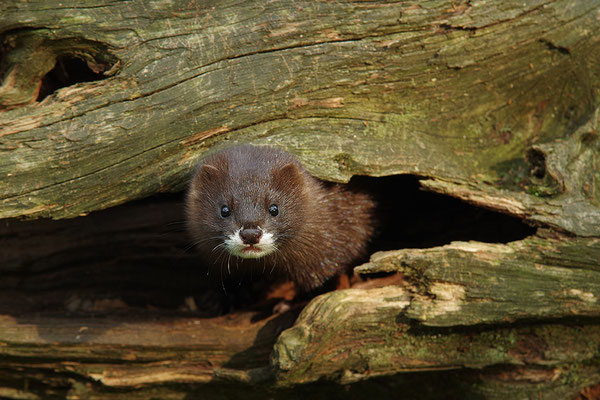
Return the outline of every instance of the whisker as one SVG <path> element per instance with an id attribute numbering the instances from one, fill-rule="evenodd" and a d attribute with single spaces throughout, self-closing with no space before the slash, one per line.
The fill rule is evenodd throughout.
<path id="1" fill-rule="evenodd" d="M 181 226 L 186 224 L 188 222 L 184 220 L 180 220 L 182 221 L 174 221 L 166 223 L 165 226 Z"/>
<path id="2" fill-rule="evenodd" d="M 231 254 L 231 253 L 228 254 L 227 263 L 227 270 L 229 275 L 231 276 L 230 264 Z"/>
<path id="3" fill-rule="evenodd" d="M 221 264 L 220 273 L 222 289 L 226 296 L 227 294 L 227 293 L 224 282 L 223 273 L 223 264 Z"/>
<path id="4" fill-rule="evenodd" d="M 217 255 L 213 263 L 213 265 L 217 263 L 226 252 L 226 249 L 224 248 L 219 248 L 218 251 Z M 222 262 L 221 265 L 222 267 Z"/>
<path id="5" fill-rule="evenodd" d="M 218 244 L 210 251 L 213 252 L 218 249 L 219 250 L 225 250 L 226 246 L 226 244 L 225 243 L 222 243 Z"/>
<path id="6" fill-rule="evenodd" d="M 184 249 L 185 252 L 187 252 L 191 249 L 202 243 L 210 241 L 218 240 L 221 241 L 225 239 L 225 236 L 219 235 L 220 236 L 215 236 L 203 238 L 198 240 L 195 240 L 189 243 Z"/>

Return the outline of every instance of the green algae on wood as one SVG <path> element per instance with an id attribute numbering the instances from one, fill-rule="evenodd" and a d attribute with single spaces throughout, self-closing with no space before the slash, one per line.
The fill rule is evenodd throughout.
<path id="1" fill-rule="evenodd" d="M 596 239 L 575 239 L 557 240 L 533 237 L 524 240 L 507 244 L 489 244 L 474 242 L 456 242 L 446 246 L 428 249 L 408 249 L 378 253 L 372 256 L 371 262 L 358 268 L 360 273 L 371 273 L 396 271 L 404 274 L 413 292 L 411 301 L 405 312 L 406 317 L 415 319 L 428 326 L 445 326 L 510 323 L 520 319 L 537 320 L 581 316 L 600 317 L 600 241 Z"/>
<path id="2" fill-rule="evenodd" d="M 164 191 L 181 190 L 192 165 L 209 146 L 229 139 L 270 142 L 296 153 L 312 172 L 325 179 L 346 180 L 353 174 L 387 175 L 397 173 L 412 173 L 456 181 L 471 181 L 475 176 L 497 183 L 505 161 L 524 157 L 528 146 L 566 136 L 576 122 L 589 117 L 598 104 L 593 94 L 599 78 L 597 3 L 584 1 L 560 0 L 544 3 L 505 2 L 501 8 L 489 1 L 461 4 L 432 0 L 413 5 L 392 2 L 364 3 L 244 3 L 224 2 L 213 8 L 181 2 L 119 2 L 78 8 L 75 14 L 69 2 L 44 5 L 44 12 L 37 12 L 40 3 L 25 3 L 14 9 L 9 1 L 0 5 L 0 32 L 18 36 L 33 26 L 64 45 L 89 40 L 101 44 L 95 58 L 116 60 L 118 67 L 107 79 L 63 88 L 40 103 L 1 111 L 0 217 L 72 217 Z M 5 56 L 14 67 L 20 62 L 9 55 Z M 319 143 L 317 156 L 307 151 Z"/>

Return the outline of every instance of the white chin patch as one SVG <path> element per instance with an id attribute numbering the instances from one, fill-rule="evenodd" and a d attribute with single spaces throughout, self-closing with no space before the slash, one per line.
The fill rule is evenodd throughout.
<path id="1" fill-rule="evenodd" d="M 260 258 L 270 254 L 276 250 L 275 241 L 272 233 L 267 232 L 263 230 L 262 235 L 257 244 L 249 245 L 244 243 L 240 236 L 240 232 L 242 228 L 227 236 L 227 238 L 224 242 L 227 249 L 232 255 L 242 258 Z"/>

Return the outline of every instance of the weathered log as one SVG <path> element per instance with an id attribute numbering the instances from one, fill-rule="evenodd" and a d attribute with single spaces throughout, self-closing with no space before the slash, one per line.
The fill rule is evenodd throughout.
<path id="1" fill-rule="evenodd" d="M 357 269 L 363 273 L 386 272 L 402 272 L 405 282 L 403 286 L 364 290 L 356 289 L 332 293 L 315 299 L 302 313 L 294 327 L 281 335 L 276 346 L 273 361 L 280 371 L 280 381 L 287 383 L 311 382 L 326 376 L 349 381 L 376 375 L 407 371 L 514 366 L 489 373 L 487 379 L 497 380 L 500 375 L 513 375 L 513 379 L 506 379 L 506 389 L 498 392 L 496 398 L 505 398 L 509 394 L 523 394 L 525 383 L 513 393 L 508 389 L 531 371 L 546 371 L 530 382 L 531 392 L 557 387 L 557 379 L 564 379 L 560 390 L 566 390 L 573 373 L 563 370 L 569 363 L 597 365 L 597 352 L 600 330 L 596 321 L 600 313 L 598 305 L 600 244 L 597 239 L 559 240 L 532 238 L 524 241 L 501 245 L 478 243 L 458 243 L 438 248 L 418 250 L 408 249 L 375 254 L 369 263 Z M 597 370 L 587 368 L 580 382 L 583 387 L 599 378 Z M 597 318 L 561 325 L 550 322 L 581 316 Z M 525 319 L 529 324 L 508 324 Z M 482 383 L 478 389 L 489 390 L 489 386 Z M 571 386 L 572 395 L 582 387 Z"/>
<path id="2" fill-rule="evenodd" d="M 486 398 L 504 398 L 538 392 L 574 395 L 583 387 L 599 380 L 597 344 L 600 340 L 598 294 L 600 290 L 600 242 L 596 239 L 544 239 L 539 237 L 502 245 L 471 242 L 420 250 L 408 249 L 374 254 L 370 263 L 357 268 L 361 273 L 402 272 L 404 286 L 365 290 L 354 289 L 324 295 L 314 300 L 301 314 L 294 327 L 280 335 L 272 360 L 279 370 L 280 384 L 312 382 L 327 377 L 347 382 L 383 374 L 412 371 L 470 368 L 484 369 L 485 381 L 469 389 L 475 393 L 486 392 Z M 583 316 L 596 318 L 591 320 L 559 324 L 549 322 Z M 572 384 L 574 369 L 581 369 L 580 386 Z M 509 324 L 526 319 L 528 324 Z"/>
<path id="3" fill-rule="evenodd" d="M 407 311 L 412 306 L 410 293 L 400 287 L 389 287 L 365 290 L 355 289 L 340 291 L 319 297 L 303 310 L 294 327 L 283 332 L 275 346 L 272 361 L 278 372 L 278 385 L 292 385 L 326 379 L 347 383 L 383 375 L 391 375 L 399 373 L 470 369 L 472 382 L 455 383 L 452 393 L 460 393 L 466 398 L 476 398 L 482 395 L 486 398 L 503 399 L 515 396 L 524 399 L 540 392 L 551 398 L 571 397 L 584 387 L 598 381 L 598 358 L 597 347 L 600 331 L 597 324 L 573 323 L 568 325 L 552 323 L 540 323 L 533 325 L 496 325 L 466 329 L 459 327 L 448 329 L 428 329 L 411 320 Z"/>
<path id="4" fill-rule="evenodd" d="M 163 7 L 144 2 L 91 3 L 77 9 L 77 19 L 69 3 L 3 3 L 0 7 L 0 30 L 3 34 L 3 96 L 22 97 L 40 83 L 39 77 L 49 68 L 48 58 L 69 55 L 109 70 L 108 79 L 66 87 L 36 103 L 2 112 L 0 181 L 1 217 L 28 216 L 71 217 L 162 191 L 181 189 L 192 163 L 212 144 L 241 140 L 280 146 L 295 152 L 316 176 L 342 181 L 357 173 L 377 175 L 412 173 L 460 182 L 490 182 L 502 185 L 502 178 L 519 179 L 513 168 L 522 164 L 527 146 L 561 137 L 591 115 L 596 106 L 594 92 L 599 76 L 597 3 L 588 1 L 506 2 L 454 3 L 434 0 L 412 5 L 394 2 L 326 3 L 220 3 L 216 6 L 175 2 Z M 16 107 L 15 100 L 3 100 L 5 106 Z M 36 101 L 31 95 L 20 103 Z"/>
<path id="5" fill-rule="evenodd" d="M 600 304 L 597 296 L 600 291 L 600 240 L 564 238 L 560 240 L 534 237 L 504 245 L 479 243 L 455 243 L 444 247 L 419 250 L 401 250 L 375 254 L 370 264 L 357 268 L 362 272 L 401 271 L 410 283 L 412 296 L 411 303 L 405 311 L 407 317 L 418 320 L 428 326 L 463 326 L 490 323 L 498 324 L 514 322 L 521 319 L 540 320 L 580 316 L 600 317 Z"/>
<path id="6" fill-rule="evenodd" d="M 214 319 L 184 318 L 175 316 L 163 317 L 156 315 L 101 318 L 45 317 L 1 317 L 2 369 L 12 379 L 0 380 L 0 395 L 13 398 L 90 398 L 114 396 L 118 398 L 125 392 L 135 396 L 135 389 L 145 385 L 154 386 L 155 393 L 162 393 L 169 398 L 176 398 L 177 390 L 169 390 L 168 386 L 174 383 L 194 385 L 216 381 L 259 382 L 269 378 L 268 357 L 275 339 L 281 328 L 290 325 L 295 317 L 291 314 L 268 318 L 256 323 L 250 323 L 250 319 L 256 317 L 256 313 L 238 313 Z M 15 385 L 31 397 L 19 397 L 15 391 Z M 24 382 L 31 381 L 30 390 Z M 39 385 L 48 386 L 40 391 Z M 146 390 L 139 398 L 149 394 Z M 21 371 L 21 378 L 15 371 Z"/>
<path id="7" fill-rule="evenodd" d="M 73 225 L 62 221 L 3 222 L 0 239 L 9 251 L 1 252 L 0 396 L 12 398 L 168 398 L 269 395 L 326 398 L 348 384 L 357 393 L 409 393 L 410 398 L 439 398 L 433 390 L 475 398 L 567 397 L 600 380 L 598 369 L 598 270 L 600 225 L 599 152 L 600 3 L 583 0 L 453 2 L 437 0 L 418 2 L 182 2 L 143 2 L 1 2 L 0 15 L 0 218 L 75 218 Z M 376 254 L 360 271 L 402 273 L 403 283 L 376 289 L 353 289 L 326 294 L 310 303 L 290 330 L 293 314 L 259 320 L 259 314 L 245 312 L 212 319 L 190 303 L 185 313 L 174 310 L 199 290 L 194 263 L 181 233 L 153 241 L 162 224 L 180 218 L 169 204 L 132 203 L 104 214 L 90 213 L 161 192 L 182 190 L 192 165 L 209 149 L 237 142 L 275 145 L 293 152 L 316 177 L 343 182 L 355 175 L 415 174 L 424 188 L 518 217 L 541 228 L 536 236 L 505 244 L 471 242 L 426 249 L 406 249 Z M 46 248 L 27 238 L 33 226 L 45 238 Z M 124 276 L 140 278 L 137 286 L 117 285 Z M 168 274 L 169 265 L 180 265 L 185 273 Z M 115 221 L 129 221 L 123 230 L 115 229 Z M 128 254 L 127 240 L 137 243 Z M 148 299 L 156 292 L 158 306 Z M 223 381 L 237 383 L 226 390 Z"/>

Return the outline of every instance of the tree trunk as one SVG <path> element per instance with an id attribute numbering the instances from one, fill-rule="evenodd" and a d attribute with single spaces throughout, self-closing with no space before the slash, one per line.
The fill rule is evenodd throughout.
<path id="1" fill-rule="evenodd" d="M 412 398 L 566 398 L 599 381 L 600 299 L 600 101 L 600 2 L 584 0 L 515 1 L 327 2 L 189 2 L 21 2 L 10 0 L 0 3 L 0 242 L 0 397 L 20 399 L 51 398 L 116 398 L 257 397 L 328 397 L 340 393 L 384 395 L 401 392 Z M 205 278 L 182 230 L 181 195 L 157 193 L 182 192 L 192 167 L 206 151 L 233 143 L 269 144 L 291 151 L 318 178 L 345 183 L 354 175 L 386 176 L 412 174 L 424 189 L 518 218 L 538 231 L 487 244 L 467 237 L 442 246 L 415 249 L 400 245 L 374 255 L 357 273 L 389 277 L 313 298 L 294 323 L 297 312 L 266 316 L 264 305 L 215 317 L 213 293 L 220 277 Z M 406 208 L 406 186 L 385 192 L 396 209 Z M 413 236 L 417 228 L 403 222 L 399 229 Z"/>

